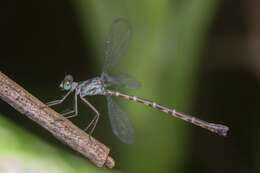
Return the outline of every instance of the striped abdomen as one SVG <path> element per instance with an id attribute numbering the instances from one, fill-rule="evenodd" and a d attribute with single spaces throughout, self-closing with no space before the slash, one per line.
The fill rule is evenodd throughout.
<path id="1" fill-rule="evenodd" d="M 143 99 L 138 97 L 120 93 L 115 91 L 107 90 L 106 94 L 109 95 L 114 96 L 118 96 L 126 99 L 135 101 L 157 109 L 162 111 L 166 113 L 174 116 L 179 118 L 183 120 L 191 123 L 206 129 L 210 131 L 218 134 L 222 136 L 226 136 L 227 132 L 229 129 L 228 127 L 223 125 L 210 123 L 204 121 L 189 115 L 184 114 L 175 110 L 148 100 Z"/>

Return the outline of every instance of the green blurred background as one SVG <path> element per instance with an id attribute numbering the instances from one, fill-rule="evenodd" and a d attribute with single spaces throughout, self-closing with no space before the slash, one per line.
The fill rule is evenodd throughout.
<path id="1" fill-rule="evenodd" d="M 116 69 L 121 72 L 127 72 L 143 83 L 140 90 L 119 90 L 127 93 L 152 100 L 207 121 L 228 125 L 231 129 L 228 137 L 224 138 L 161 112 L 140 104 L 121 99 L 116 99 L 127 113 L 135 129 L 137 141 L 132 145 L 123 144 L 113 135 L 108 118 L 105 98 L 101 96 L 87 98 L 102 114 L 93 136 L 111 148 L 111 155 L 116 161 L 116 167 L 111 172 L 166 172 L 183 173 L 256 172 L 260 172 L 260 128 L 259 124 L 260 116 L 260 60 L 260 21 L 259 2 L 251 0 L 247 1 L 191 0 L 148 0 L 144 1 L 132 0 L 114 0 L 26 1 L 10 0 L 2 3 L 1 16 L 1 33 L 0 70 L 44 102 L 55 100 L 65 94 L 58 89 L 59 82 L 63 79 L 65 72 L 72 74 L 78 82 L 101 74 L 106 39 L 110 25 L 115 18 L 123 17 L 129 20 L 133 29 L 133 35 L 130 46 L 125 58 Z M 0 100 L 0 172 L 30 172 L 44 172 L 53 173 L 110 172 L 108 169 L 98 168 L 55 138 L 43 128 L 19 113 L 6 103 Z M 81 128 L 85 128 L 95 114 L 80 101 L 79 108 L 80 116 L 71 120 Z M 58 111 L 73 107 L 71 97 L 63 104 L 54 108 Z"/>

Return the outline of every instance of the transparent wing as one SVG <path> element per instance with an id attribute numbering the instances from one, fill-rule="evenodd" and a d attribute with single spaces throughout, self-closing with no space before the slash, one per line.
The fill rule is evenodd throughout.
<path id="1" fill-rule="evenodd" d="M 106 96 L 108 104 L 108 109 L 109 117 L 113 133 L 123 142 L 127 144 L 131 144 L 134 143 L 135 137 L 134 130 L 126 114 L 117 104 L 111 97 L 112 96 Z"/>
<path id="2" fill-rule="evenodd" d="M 124 73 L 120 74 L 117 75 L 112 77 L 105 73 L 104 76 L 108 84 L 108 86 L 112 86 L 115 85 L 126 88 L 133 89 L 137 89 L 141 87 L 141 83 L 131 76 L 127 74 Z"/>
<path id="3" fill-rule="evenodd" d="M 107 41 L 106 40 L 105 60 L 103 68 L 103 72 L 107 72 L 110 68 L 116 65 L 123 57 L 129 45 L 129 43 L 131 39 L 131 27 L 127 20 L 120 18 L 115 20 L 114 21 L 111 26 Z"/>

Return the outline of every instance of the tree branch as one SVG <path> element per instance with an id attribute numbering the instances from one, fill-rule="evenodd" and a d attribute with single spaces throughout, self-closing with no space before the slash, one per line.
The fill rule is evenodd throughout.
<path id="1" fill-rule="evenodd" d="M 115 164 L 114 160 L 109 155 L 110 149 L 106 146 L 77 127 L 64 117 L 63 116 L 47 106 L 24 89 L 1 72 L 0 73 L 0 98 L 9 104 L 13 107 L 18 111 L 34 121 L 46 129 L 50 132 L 57 138 L 68 145 L 73 149 L 77 151 L 87 158 L 99 167 L 106 166 L 109 168 L 113 168 Z"/>

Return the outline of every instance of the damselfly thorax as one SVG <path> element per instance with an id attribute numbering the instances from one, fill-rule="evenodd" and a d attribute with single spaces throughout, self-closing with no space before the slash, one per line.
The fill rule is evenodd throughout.
<path id="1" fill-rule="evenodd" d="M 103 80 L 99 77 L 95 77 L 97 78 L 94 78 L 84 81 L 78 83 L 77 89 L 81 97 L 87 96 L 100 95 L 105 95 L 105 87 L 104 80 Z"/>

